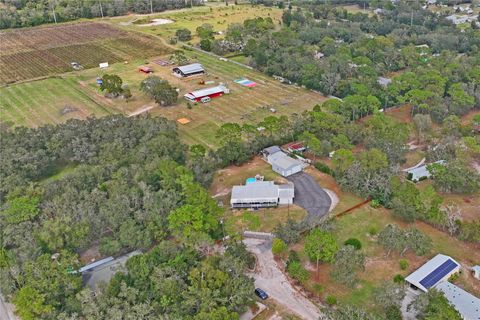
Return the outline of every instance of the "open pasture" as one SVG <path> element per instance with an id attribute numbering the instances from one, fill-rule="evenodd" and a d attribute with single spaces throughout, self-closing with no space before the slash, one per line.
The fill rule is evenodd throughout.
<path id="1" fill-rule="evenodd" d="M 108 114 L 111 112 L 95 101 L 83 91 L 78 83 L 71 79 L 50 78 L 43 80 L 13 85 L 0 88 L 0 123 L 18 126 L 36 127 L 50 123 L 60 123 L 72 118 L 83 119 L 89 116 L 95 116 L 100 117 Z"/>
<path id="2" fill-rule="evenodd" d="M 208 3 L 204 6 L 194 7 L 187 10 L 183 9 L 165 12 L 158 14 L 145 16 L 143 15 L 139 16 L 111 19 L 110 22 L 124 26 L 133 30 L 161 36 L 167 39 L 175 35 L 176 29 L 187 28 L 195 35 L 197 27 L 205 23 L 211 24 L 216 32 L 222 31 L 223 32 L 227 29 L 228 25 L 234 23 L 243 23 L 243 21 L 250 18 L 261 17 L 271 17 L 275 24 L 280 24 L 282 14 L 283 10 L 273 7 L 256 6 L 249 4 L 242 4 L 238 5 L 230 4 L 226 7 L 224 3 Z M 158 25 L 142 26 L 158 18 L 165 19 L 169 19 L 174 22 L 172 23 Z M 193 42 L 198 42 L 196 38 Z"/>
<path id="3" fill-rule="evenodd" d="M 23 29 L 0 33 L 0 84 L 11 83 L 65 72 L 72 71 L 71 62 L 77 62 L 85 68 L 97 67 L 100 62 L 106 62 L 113 63 L 137 58 L 141 58 L 168 53 L 170 49 L 163 45 L 162 42 L 147 35 L 133 34 L 103 23 L 90 22 L 84 23 L 63 24 L 58 26 L 52 26 Z"/>

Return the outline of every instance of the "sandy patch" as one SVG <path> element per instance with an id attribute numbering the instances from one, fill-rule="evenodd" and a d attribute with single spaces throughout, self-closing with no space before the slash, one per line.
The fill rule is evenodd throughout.
<path id="1" fill-rule="evenodd" d="M 156 18 L 158 19 L 152 19 L 150 23 L 146 24 L 141 24 L 137 26 L 144 27 L 154 26 L 168 24 L 175 22 L 173 20 L 161 18 Z"/>

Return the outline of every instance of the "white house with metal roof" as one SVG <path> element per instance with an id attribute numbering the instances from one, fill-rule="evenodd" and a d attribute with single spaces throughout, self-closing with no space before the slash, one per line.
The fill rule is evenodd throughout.
<path id="1" fill-rule="evenodd" d="M 419 289 L 426 292 L 432 287 L 443 281 L 447 281 L 452 275 L 458 273 L 460 270 L 460 264 L 450 257 L 442 254 L 438 254 L 422 266 L 414 272 L 404 279 L 413 288 Z"/>
<path id="2" fill-rule="evenodd" d="M 292 182 L 282 185 L 277 185 L 272 181 L 253 181 L 255 182 L 250 182 L 245 185 L 235 186 L 232 189 L 231 199 L 230 203 L 232 208 L 250 208 L 271 207 L 275 207 L 279 205 L 292 204 L 294 197 L 294 186 Z"/>
<path id="3" fill-rule="evenodd" d="M 429 165 L 425 164 L 420 166 L 412 168 L 406 171 L 409 179 L 414 182 L 417 182 L 423 179 L 429 178 L 431 175 L 430 171 L 428 170 L 428 166 Z M 433 163 L 435 164 L 445 164 L 446 160 L 440 160 L 435 162 Z"/>
<path id="4" fill-rule="evenodd" d="M 173 68 L 172 71 L 175 76 L 182 77 L 187 77 L 197 75 L 202 75 L 206 72 L 205 71 L 203 67 L 200 63 L 195 63 L 187 65 L 181 66 L 180 66 Z"/>
<path id="5" fill-rule="evenodd" d="M 443 293 L 446 298 L 450 303 L 460 314 L 464 320 L 480 320 L 480 299 L 476 297 L 455 285 L 447 281 L 436 284 L 435 288 Z"/>
<path id="6" fill-rule="evenodd" d="M 285 153 L 277 146 L 272 146 L 263 150 L 262 153 L 264 157 L 267 161 L 272 166 L 272 170 L 276 172 L 285 177 L 289 176 L 302 171 L 304 166 L 303 162 L 297 159 L 292 158 Z"/>

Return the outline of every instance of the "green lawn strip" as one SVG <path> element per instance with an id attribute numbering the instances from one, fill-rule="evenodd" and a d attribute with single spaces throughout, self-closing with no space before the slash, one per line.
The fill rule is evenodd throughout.
<path id="1" fill-rule="evenodd" d="M 47 98 L 49 90 L 44 86 L 37 86 L 37 84 L 33 82 L 27 82 L 29 83 L 24 83 L 16 87 L 21 93 L 23 98 L 26 102 L 26 106 L 27 105 L 31 108 L 35 108 L 35 110 L 46 115 L 49 120 L 47 123 L 57 123 L 61 122 L 60 117 L 58 110 L 54 107 L 55 101 Z"/>
<path id="2" fill-rule="evenodd" d="M 90 114 L 94 114 L 98 116 L 104 116 L 112 113 L 102 105 L 98 103 L 85 93 L 76 81 L 72 78 L 67 79 L 62 79 L 66 82 L 62 81 L 60 82 L 59 87 L 63 89 L 70 94 L 68 95 L 75 98 L 78 101 L 83 103 L 83 109 L 87 109 Z"/>
<path id="3" fill-rule="evenodd" d="M 15 90 L 15 86 L 11 86 L 6 89 L 8 93 L 3 96 L 2 99 L 6 100 L 10 105 L 14 106 L 17 111 L 22 115 L 25 120 L 29 125 L 33 127 L 41 125 L 43 122 L 41 117 L 32 109 L 30 105 L 24 103 L 25 101 L 17 99 L 19 96 L 17 90 Z"/>
<path id="4" fill-rule="evenodd" d="M 24 118 L 14 106 L 8 103 L 6 99 L 0 99 L 0 113 L 2 118 L 4 117 L 11 121 L 12 121 L 17 125 L 22 125 L 26 122 Z M 7 94 L 4 89 L 0 89 L 0 96 L 4 97 L 4 94 Z M 6 119 L 2 119 L 3 122 Z"/>

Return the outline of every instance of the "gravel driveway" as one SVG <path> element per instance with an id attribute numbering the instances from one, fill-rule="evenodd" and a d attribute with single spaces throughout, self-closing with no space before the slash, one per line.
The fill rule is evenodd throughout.
<path id="1" fill-rule="evenodd" d="M 312 216 L 321 217 L 325 215 L 329 212 L 332 202 L 331 198 L 325 190 L 321 188 L 312 176 L 304 172 L 300 172 L 291 176 L 287 177 L 288 180 L 294 183 L 295 188 L 294 203 L 305 209 Z"/>
<path id="2" fill-rule="evenodd" d="M 318 320 L 321 314 L 318 308 L 300 292 L 293 288 L 285 276 L 278 267 L 271 251 L 271 240 L 257 239 L 248 238 L 243 240 L 248 250 L 256 256 L 257 260 L 257 270 L 253 273 L 249 275 L 255 279 L 255 286 L 265 290 L 269 295 L 273 299 L 302 318 L 308 320 Z"/>

